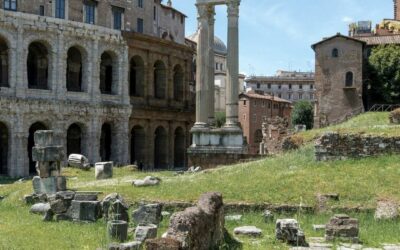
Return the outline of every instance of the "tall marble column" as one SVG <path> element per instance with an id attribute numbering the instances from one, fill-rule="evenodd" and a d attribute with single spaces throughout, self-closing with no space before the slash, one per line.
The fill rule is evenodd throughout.
<path id="1" fill-rule="evenodd" d="M 208 75 L 208 71 L 209 57 L 208 53 L 209 33 L 208 14 L 208 10 L 207 5 L 203 4 L 197 4 L 198 14 L 198 29 L 199 37 L 197 47 L 197 58 L 196 62 L 197 66 L 196 81 L 196 119 L 195 128 L 207 127 L 208 119 L 208 104 L 207 106 L 208 98 L 208 81 L 207 83 Z"/>
<path id="2" fill-rule="evenodd" d="M 209 125 L 214 125 L 215 121 L 215 96 L 214 98 L 215 92 L 215 65 L 214 42 L 214 33 L 215 17 L 214 19 L 215 13 L 215 6 L 211 4 L 207 6 L 208 16 L 208 28 L 209 26 L 208 35 L 208 54 L 209 58 L 208 69 L 208 98 L 207 102 L 208 110 L 208 121 Z"/>
<path id="3" fill-rule="evenodd" d="M 239 17 L 239 10 L 240 0 L 227 0 L 228 20 L 228 44 L 227 67 L 227 72 L 226 95 L 226 122 L 225 127 L 238 127 L 238 101 L 239 89 L 238 85 L 239 77 L 238 79 L 239 71 L 239 25 L 238 21 Z"/>

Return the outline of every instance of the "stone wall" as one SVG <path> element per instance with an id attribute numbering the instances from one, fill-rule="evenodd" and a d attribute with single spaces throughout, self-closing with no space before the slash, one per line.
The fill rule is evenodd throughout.
<path id="1" fill-rule="evenodd" d="M 316 141 L 315 146 L 315 153 L 317 161 L 340 160 L 351 158 L 359 158 L 400 152 L 400 137 L 391 137 L 367 136 L 354 134 L 342 134 L 329 132 L 325 134 Z"/>
<path id="2" fill-rule="evenodd" d="M 289 125 L 290 123 L 287 118 L 284 118 L 277 116 L 273 118 L 264 118 L 262 125 L 262 133 L 263 137 L 262 141 L 260 145 L 260 154 L 264 155 L 265 154 L 273 154 L 282 151 L 282 144 L 285 138 L 287 138 L 289 134 Z"/>

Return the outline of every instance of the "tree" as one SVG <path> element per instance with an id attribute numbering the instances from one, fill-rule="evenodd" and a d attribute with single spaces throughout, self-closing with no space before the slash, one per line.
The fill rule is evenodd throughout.
<path id="1" fill-rule="evenodd" d="M 369 57 L 367 69 L 367 79 L 369 80 L 368 93 L 369 98 L 373 102 L 382 101 L 386 103 L 400 103 L 400 45 L 381 45 L 372 49 L 371 57 Z"/>
<path id="2" fill-rule="evenodd" d="M 299 101 L 295 104 L 294 109 L 292 113 L 292 124 L 294 125 L 298 125 L 303 124 L 301 125 L 306 125 L 307 129 L 312 129 L 314 121 L 313 106 L 310 101 L 301 100 L 303 101 Z"/>

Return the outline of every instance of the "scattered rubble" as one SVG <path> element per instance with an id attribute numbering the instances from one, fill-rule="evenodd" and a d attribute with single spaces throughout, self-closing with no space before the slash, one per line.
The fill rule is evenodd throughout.
<path id="1" fill-rule="evenodd" d="M 161 216 L 162 209 L 162 205 L 160 204 L 141 204 L 138 209 L 134 210 L 132 213 L 132 218 L 133 222 L 137 225 L 146 225 L 150 224 L 159 225 L 162 219 L 162 214 Z"/>
<path id="2" fill-rule="evenodd" d="M 353 218 L 351 218 L 347 215 L 343 214 L 339 214 L 333 216 L 330 221 L 326 226 L 325 239 L 328 241 L 338 240 L 349 241 L 353 243 L 358 243 L 359 241 L 359 227 L 358 220 Z"/>
<path id="3" fill-rule="evenodd" d="M 154 186 L 159 184 L 161 180 L 159 178 L 151 176 L 147 176 L 142 180 L 134 180 L 132 184 L 137 187 Z"/>
<path id="4" fill-rule="evenodd" d="M 239 235 L 246 235 L 256 237 L 260 237 L 262 234 L 262 230 L 254 226 L 241 226 L 243 227 L 238 227 L 234 229 L 234 234 Z"/>
<path id="5" fill-rule="evenodd" d="M 70 154 L 68 158 L 68 166 L 81 169 L 84 170 L 89 170 L 91 166 L 90 165 L 89 160 L 84 156 L 80 154 Z"/>

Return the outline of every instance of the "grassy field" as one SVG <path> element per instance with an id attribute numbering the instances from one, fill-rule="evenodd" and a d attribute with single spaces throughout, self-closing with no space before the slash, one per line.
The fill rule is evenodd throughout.
<path id="1" fill-rule="evenodd" d="M 400 155 L 390 155 L 373 158 L 332 162 L 315 162 L 313 144 L 310 143 L 298 150 L 253 162 L 224 167 L 195 174 L 175 176 L 173 172 L 141 173 L 125 168 L 114 169 L 114 179 L 98 181 L 94 180 L 94 171 L 81 171 L 74 169 L 63 169 L 64 174 L 68 177 L 68 188 L 79 190 L 101 191 L 105 195 L 112 192 L 118 192 L 131 202 L 143 200 L 178 201 L 196 201 L 201 193 L 209 191 L 218 191 L 224 194 L 224 202 L 236 202 L 315 205 L 315 194 L 320 193 L 340 193 L 340 200 L 331 205 L 340 206 L 350 206 L 375 207 L 377 199 L 385 198 L 400 201 Z M 30 215 L 28 206 L 24 205 L 20 198 L 32 192 L 31 181 L 13 183 L 11 179 L 0 178 L 0 196 L 7 196 L 0 204 L 0 249 L 94 249 L 107 245 L 106 228 L 103 221 L 93 224 L 79 224 L 66 222 L 58 223 L 43 223 L 40 216 Z M 299 135 L 308 141 L 326 131 L 338 131 L 351 133 L 358 132 L 391 136 L 400 134 L 400 127 L 388 125 L 388 113 L 369 113 L 355 118 L 343 124 L 326 129 L 306 132 Z M 377 246 L 381 243 L 393 243 L 400 242 L 400 231 L 399 222 L 376 222 L 370 213 L 353 215 L 361 220 L 361 239 L 370 246 Z M 261 239 L 239 238 L 244 242 L 243 249 L 287 249 L 281 244 L 274 241 L 274 226 L 263 222 L 260 214 L 246 214 L 240 225 L 257 225 L 265 231 Z M 317 215 L 296 215 L 305 231 L 307 236 L 322 236 L 312 231 L 312 223 L 326 223 L 331 214 Z M 162 178 L 161 185 L 155 187 L 137 188 L 131 185 L 131 181 L 150 174 Z M 226 224 L 230 232 L 239 224 L 235 222 L 230 222 Z M 167 220 L 163 222 L 162 228 L 166 228 Z"/>

